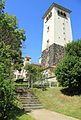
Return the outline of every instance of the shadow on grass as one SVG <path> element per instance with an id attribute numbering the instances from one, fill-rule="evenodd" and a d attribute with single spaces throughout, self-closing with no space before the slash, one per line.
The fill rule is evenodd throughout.
<path id="1" fill-rule="evenodd" d="M 77 95 L 81 95 L 81 89 L 75 88 L 63 88 L 65 89 L 61 89 L 61 92 L 65 95 L 72 96 Z"/>
<path id="2" fill-rule="evenodd" d="M 14 107 L 10 114 L 10 120 L 19 120 L 19 118 L 17 117 L 19 117 L 27 113 L 27 112 L 24 111 L 24 110 L 17 107 Z"/>

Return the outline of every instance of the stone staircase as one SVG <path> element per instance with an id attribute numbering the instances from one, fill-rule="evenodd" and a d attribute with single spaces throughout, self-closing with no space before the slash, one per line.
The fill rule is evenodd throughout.
<path id="1" fill-rule="evenodd" d="M 32 89 L 22 88 L 17 88 L 17 93 L 18 97 L 20 100 L 22 104 L 22 108 L 26 111 L 30 111 L 34 109 L 39 109 L 43 108 L 43 107 L 36 96 L 35 95 Z"/>

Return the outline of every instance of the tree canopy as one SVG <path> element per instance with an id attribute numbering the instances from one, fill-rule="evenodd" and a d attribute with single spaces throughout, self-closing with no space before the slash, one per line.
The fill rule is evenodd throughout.
<path id="1" fill-rule="evenodd" d="M 70 88 L 77 87 L 79 90 L 81 87 L 81 40 L 77 40 L 79 41 L 74 41 L 71 43 L 67 44 L 67 46 L 65 48 L 65 53 L 64 57 L 58 65 L 57 65 L 55 73 L 58 81 L 60 84 L 61 85 L 64 87 L 68 87 Z"/>
<path id="2" fill-rule="evenodd" d="M 0 20 L 0 41 L 4 41 L 6 45 L 11 45 L 11 49 L 17 50 L 21 50 L 19 49 L 23 46 L 20 45 L 22 45 L 22 41 L 25 40 L 25 31 L 22 29 L 18 29 L 17 20 L 18 19 L 14 16 L 12 16 L 7 13 L 3 14 L 2 15 L 2 16 Z"/>
<path id="3" fill-rule="evenodd" d="M 8 45 L 6 46 L 4 42 L 0 42 L 0 119 L 9 119 L 9 114 L 12 108 L 12 107 L 14 100 L 14 88 L 15 88 L 12 79 L 13 81 L 12 72 L 12 66 L 11 62 L 12 54 L 12 50 L 10 50 L 10 46 Z"/>
<path id="4" fill-rule="evenodd" d="M 42 71 L 41 73 L 42 69 L 41 67 L 34 64 L 26 64 L 24 68 L 26 70 L 30 77 L 29 76 L 30 87 L 31 87 L 33 83 L 39 80 L 41 80 L 42 76 Z"/>
<path id="5" fill-rule="evenodd" d="M 15 88 L 13 78 L 13 70 L 16 68 L 20 68 L 22 63 L 22 56 L 21 49 L 20 49 L 22 46 L 22 41 L 24 41 L 26 37 L 25 36 L 25 31 L 21 29 L 18 28 L 17 19 L 15 16 L 12 16 L 7 13 L 4 13 L 4 0 L 1 0 L 0 3 L 0 119 L 3 120 L 5 119 L 8 120 L 10 119 L 10 113 L 12 110 L 12 108 L 14 104 L 14 94 Z"/>
<path id="6" fill-rule="evenodd" d="M 5 3 L 4 0 L 1 0 L 0 5 L 0 43 L 2 40 L 5 44 L 6 45 L 10 45 L 10 49 L 12 49 L 14 53 L 12 57 L 12 61 L 17 69 L 20 69 L 21 66 L 23 61 L 22 60 L 22 51 L 21 53 L 22 42 L 25 41 L 26 37 L 25 32 L 23 29 L 19 29 L 18 26 L 18 24 L 16 16 L 12 16 L 7 13 L 4 12 L 4 7 Z"/>

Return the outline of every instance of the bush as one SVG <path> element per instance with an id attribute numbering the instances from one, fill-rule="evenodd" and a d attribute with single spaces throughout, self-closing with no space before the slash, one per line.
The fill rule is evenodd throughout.
<path id="1" fill-rule="evenodd" d="M 1 82 L 0 87 L 0 119 L 9 119 L 10 115 L 9 117 L 9 114 L 13 108 L 14 98 L 14 87 L 11 82 L 10 80 L 3 80 L 2 82 L 0 81 Z"/>
<path id="2" fill-rule="evenodd" d="M 81 45 L 81 40 L 79 41 L 68 44 L 66 48 L 65 49 L 65 55 L 63 59 L 61 61 L 57 66 L 55 72 L 55 76 L 56 74 L 57 79 L 61 86 L 62 85 L 64 87 L 69 87 L 69 88 L 73 87 L 71 88 L 75 87 L 79 89 L 81 88 L 81 48 L 79 48 Z"/>
<path id="3" fill-rule="evenodd" d="M 0 42 L 0 119 L 5 120 L 3 119 L 8 119 L 9 115 L 9 111 L 10 112 L 12 108 L 12 104 L 14 103 L 14 85 L 12 81 L 12 70 L 11 59 L 11 55 L 10 48 L 7 44 L 6 46 L 3 42 Z"/>

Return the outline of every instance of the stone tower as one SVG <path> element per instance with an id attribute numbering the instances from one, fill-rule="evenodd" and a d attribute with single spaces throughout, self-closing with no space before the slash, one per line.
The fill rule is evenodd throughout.
<path id="1" fill-rule="evenodd" d="M 41 64 L 46 67 L 52 66 L 58 63 L 61 58 L 63 57 L 64 53 L 64 47 L 67 43 L 72 42 L 72 33 L 70 19 L 70 15 L 71 11 L 70 10 L 59 5 L 55 3 L 53 3 L 45 13 L 43 17 L 44 22 L 43 35 L 42 50 L 41 60 Z"/>

